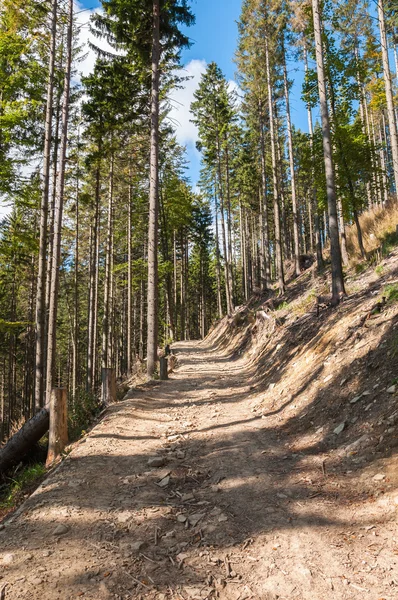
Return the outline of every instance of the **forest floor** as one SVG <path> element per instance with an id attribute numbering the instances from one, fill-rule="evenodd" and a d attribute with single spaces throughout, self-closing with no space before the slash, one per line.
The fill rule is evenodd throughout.
<path id="1" fill-rule="evenodd" d="M 272 314 L 266 323 L 237 324 L 226 318 L 205 341 L 174 344 L 180 365 L 169 381 L 140 385 L 130 391 L 124 401 L 111 407 L 100 421 L 5 525 L 0 526 L 0 599 L 5 600 L 135 599 L 308 600 L 343 599 L 396 600 L 398 596 L 398 458 L 396 454 L 397 393 L 398 305 L 390 300 L 385 310 L 369 314 L 377 298 L 398 274 L 398 253 L 394 253 L 378 275 L 372 270 L 351 284 L 351 295 L 336 309 L 325 309 L 318 318 L 311 307 L 301 314 L 294 312 L 294 289 L 290 305 Z"/>

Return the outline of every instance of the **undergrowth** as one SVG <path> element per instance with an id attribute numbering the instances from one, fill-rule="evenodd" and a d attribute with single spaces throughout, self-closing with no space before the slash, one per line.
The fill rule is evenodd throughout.
<path id="1" fill-rule="evenodd" d="M 389 284 L 384 287 L 382 296 L 383 295 L 386 299 L 386 303 L 391 305 L 396 303 L 397 301 L 398 303 L 398 283 L 393 283 L 395 284 Z"/>
<path id="2" fill-rule="evenodd" d="M 99 413 L 101 409 L 95 396 L 84 392 L 80 392 L 79 396 L 73 404 L 69 408 L 69 420 L 68 427 L 70 440 L 73 441 L 82 436 L 91 422 Z"/>
<path id="3" fill-rule="evenodd" d="M 47 472 L 44 463 L 39 462 L 28 466 L 12 477 L 8 477 L 0 488 L 0 518 L 12 510 L 28 495 L 35 489 Z"/>

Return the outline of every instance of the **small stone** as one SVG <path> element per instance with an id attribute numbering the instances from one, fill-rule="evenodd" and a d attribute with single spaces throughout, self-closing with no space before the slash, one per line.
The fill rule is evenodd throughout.
<path id="1" fill-rule="evenodd" d="M 64 535 L 69 532 L 69 527 L 63 524 L 61 524 L 57 526 L 53 532 L 54 537 L 55 536 L 59 536 Z"/>
<path id="2" fill-rule="evenodd" d="M 181 523 L 185 523 L 187 519 L 187 516 L 182 514 L 179 514 L 177 517 L 177 521 Z"/>
<path id="3" fill-rule="evenodd" d="M 145 542 L 141 541 L 139 541 L 132 543 L 130 546 L 131 551 L 134 552 L 138 553 L 145 545 Z"/>
<path id="4" fill-rule="evenodd" d="M 4 565 L 10 565 L 14 562 L 14 558 L 15 558 L 14 554 L 8 553 L 3 556 L 2 563 Z"/>
<path id="5" fill-rule="evenodd" d="M 187 553 L 179 553 L 176 557 L 179 562 L 183 562 L 186 559 L 188 559 L 190 555 Z"/>
<path id="6" fill-rule="evenodd" d="M 371 395 L 371 392 L 369 390 L 365 390 L 362 394 L 362 396 L 367 396 Z"/>
<path id="7" fill-rule="evenodd" d="M 350 404 L 354 404 L 360 400 L 361 398 L 360 394 L 359 396 L 357 396 L 350 400 Z"/>
<path id="8" fill-rule="evenodd" d="M 218 522 L 224 522 L 228 521 L 228 517 L 225 514 L 221 514 L 218 518 Z"/>
<path id="9" fill-rule="evenodd" d="M 167 476 L 157 483 L 157 484 L 159 487 L 164 488 L 168 486 L 170 481 L 170 476 Z"/>
<path id="10" fill-rule="evenodd" d="M 45 550 L 42 554 L 43 557 L 49 557 L 52 553 L 52 551 L 50 550 Z"/>
<path id="11" fill-rule="evenodd" d="M 332 379 L 333 377 L 333 375 L 328 375 L 328 376 L 324 378 L 323 382 L 326 383 Z"/>
<path id="12" fill-rule="evenodd" d="M 340 384 L 341 388 L 347 381 L 347 379 L 345 378 L 341 380 Z"/>
<path id="13" fill-rule="evenodd" d="M 380 474 L 376 474 L 373 478 L 374 481 L 382 481 L 386 478 L 385 474 L 379 473 Z"/>
<path id="14" fill-rule="evenodd" d="M 205 516 L 204 513 L 195 513 L 197 514 L 190 515 L 188 518 L 189 524 L 193 527 L 195 527 L 204 516 Z"/>
<path id="15" fill-rule="evenodd" d="M 335 428 L 334 431 L 335 434 L 338 435 L 343 432 L 343 431 L 345 428 L 345 422 L 343 422 Z"/>
<path id="16" fill-rule="evenodd" d="M 392 394 L 394 394 L 396 390 L 396 387 L 397 386 L 393 385 L 387 389 L 387 393 Z"/>
<path id="17" fill-rule="evenodd" d="M 152 468 L 158 468 L 164 466 L 166 462 L 164 457 L 158 456 L 156 457 L 154 457 L 148 460 L 148 466 Z"/>
<path id="18" fill-rule="evenodd" d="M 184 502 L 194 501 L 195 500 L 195 496 L 191 493 L 187 494 L 186 494 L 181 497 L 181 501 Z"/>

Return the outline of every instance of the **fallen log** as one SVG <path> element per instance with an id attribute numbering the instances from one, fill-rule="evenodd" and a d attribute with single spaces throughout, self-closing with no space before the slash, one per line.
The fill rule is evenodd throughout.
<path id="1" fill-rule="evenodd" d="M 38 441 L 45 435 L 49 428 L 49 413 L 47 409 L 43 408 L 35 416 L 25 423 L 21 429 L 10 439 L 4 447 L 0 449 L 0 474 L 4 473 L 17 464 Z"/>

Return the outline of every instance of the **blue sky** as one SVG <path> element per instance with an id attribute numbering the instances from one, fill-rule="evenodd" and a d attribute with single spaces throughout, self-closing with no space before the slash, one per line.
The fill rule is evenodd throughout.
<path id="1" fill-rule="evenodd" d="M 182 51 L 182 63 L 185 75 L 193 78 L 185 84 L 185 88 L 174 92 L 171 99 L 172 106 L 171 119 L 177 130 L 177 136 L 180 143 L 186 145 L 189 162 L 189 175 L 194 186 L 198 180 L 200 167 L 200 157 L 195 148 L 195 143 L 197 136 L 196 129 L 190 121 L 189 109 L 193 93 L 208 62 L 216 61 L 232 87 L 235 76 L 234 56 L 237 44 L 237 22 L 240 16 L 241 0 L 192 0 L 192 10 L 197 18 L 194 26 L 185 30 L 192 42 L 192 46 Z M 291 109 L 293 123 L 307 131 L 307 119 L 305 107 L 300 98 L 303 75 L 302 66 L 295 63 L 288 62 L 289 78 L 295 80 L 291 94 Z M 97 0 L 80 0 L 80 4 L 87 8 L 93 9 L 101 5 Z M 91 68 L 90 57 L 86 69 Z M 84 19 L 88 19 L 89 13 L 84 13 Z"/>

